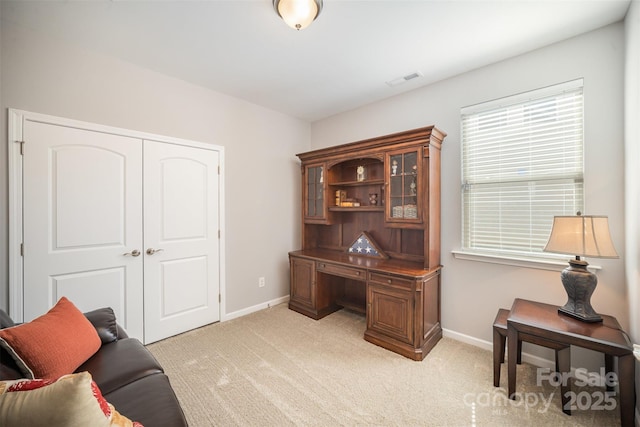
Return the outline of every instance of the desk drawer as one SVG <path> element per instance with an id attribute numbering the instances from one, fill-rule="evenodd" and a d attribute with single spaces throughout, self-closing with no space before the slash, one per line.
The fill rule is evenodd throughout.
<path id="1" fill-rule="evenodd" d="M 364 281 L 366 280 L 366 271 L 362 269 L 351 267 L 335 264 L 323 262 L 317 262 L 316 267 L 317 271 L 320 272 L 330 274 L 347 278 L 351 278 Z"/>
<path id="2" fill-rule="evenodd" d="M 412 289 L 415 283 L 413 280 L 399 277 L 377 273 L 370 273 L 369 281 L 374 283 L 381 284 L 389 286 L 400 287 L 408 289 Z"/>

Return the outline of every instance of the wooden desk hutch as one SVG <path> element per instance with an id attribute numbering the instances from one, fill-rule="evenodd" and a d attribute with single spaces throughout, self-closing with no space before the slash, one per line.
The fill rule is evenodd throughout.
<path id="1" fill-rule="evenodd" d="M 365 340 L 415 360 L 422 360 L 442 336 L 440 309 L 440 194 L 441 143 L 447 134 L 432 126 L 299 154 L 302 174 L 302 249 L 289 253 L 291 281 L 289 308 L 317 320 L 343 307 L 366 314 Z M 361 247 L 356 248 L 359 237 L 371 244 L 359 253 Z"/>

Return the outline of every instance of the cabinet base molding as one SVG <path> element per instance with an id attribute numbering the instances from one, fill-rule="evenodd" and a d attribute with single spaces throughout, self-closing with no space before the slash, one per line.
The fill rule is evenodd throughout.
<path id="1" fill-rule="evenodd" d="M 439 324 L 432 329 L 429 336 L 421 346 L 416 348 L 408 344 L 394 339 L 382 334 L 369 330 L 365 331 L 364 335 L 364 339 L 369 342 L 413 360 L 422 361 L 425 357 L 442 337 L 442 330 Z"/>
<path id="2" fill-rule="evenodd" d="M 290 301 L 288 307 L 292 310 L 311 318 L 315 320 L 318 320 L 328 315 L 341 309 L 342 307 L 335 304 L 318 310 L 310 308 L 300 304 L 295 303 Z"/>

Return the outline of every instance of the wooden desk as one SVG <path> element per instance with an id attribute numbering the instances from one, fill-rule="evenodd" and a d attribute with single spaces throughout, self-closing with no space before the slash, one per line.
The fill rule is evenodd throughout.
<path id="1" fill-rule="evenodd" d="M 367 328 L 364 334 L 365 340 L 415 360 L 422 360 L 442 336 L 440 321 L 440 268 L 427 270 L 418 263 L 392 259 L 383 259 L 355 256 L 341 252 L 317 249 L 308 249 L 290 253 L 291 294 L 289 308 L 317 320 L 344 307 L 366 314 Z"/>
<path id="2" fill-rule="evenodd" d="M 290 252 L 291 286 L 289 307 L 314 319 L 318 319 L 343 307 L 366 313 L 367 327 L 365 333 L 366 340 L 415 360 L 421 360 L 443 335 L 440 324 L 441 216 L 441 146 L 446 134 L 433 126 L 318 149 L 296 155 L 301 161 L 301 251 Z M 363 242 L 363 232 L 374 250 L 353 245 Z"/>
<path id="3" fill-rule="evenodd" d="M 611 372 L 613 368 L 613 358 L 618 357 L 618 369 L 617 376 L 619 383 L 621 423 L 623 427 L 634 426 L 635 398 L 635 359 L 633 355 L 633 347 L 617 320 L 613 316 L 602 315 L 604 321 L 596 323 L 587 323 L 559 313 L 557 306 L 520 299 L 515 299 L 507 320 L 508 328 L 508 393 L 511 399 L 515 399 L 516 377 L 516 358 L 518 341 L 521 340 L 535 343 L 539 339 L 586 348 L 604 353 L 607 372 Z M 568 369 L 566 361 L 560 369 Z M 563 404 L 566 403 L 566 396 L 563 396 Z"/>

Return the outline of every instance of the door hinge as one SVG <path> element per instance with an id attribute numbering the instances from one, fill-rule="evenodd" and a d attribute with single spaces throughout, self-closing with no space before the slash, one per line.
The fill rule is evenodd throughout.
<path id="1" fill-rule="evenodd" d="M 218 230 L 218 239 L 222 238 L 221 237 L 221 230 Z"/>
<path id="2" fill-rule="evenodd" d="M 24 245 L 22 242 L 20 245 L 20 256 L 24 256 Z"/>
<path id="3" fill-rule="evenodd" d="M 14 142 L 20 144 L 20 155 L 24 155 L 24 146 L 25 142 L 23 141 L 16 141 Z"/>
<path id="4" fill-rule="evenodd" d="M 218 175 L 222 174 L 221 173 L 221 169 L 219 165 L 218 165 L 217 169 L 218 171 Z"/>
<path id="5" fill-rule="evenodd" d="M 221 294 L 217 295 L 219 296 L 218 300 L 219 298 L 219 303 L 221 303 Z"/>

